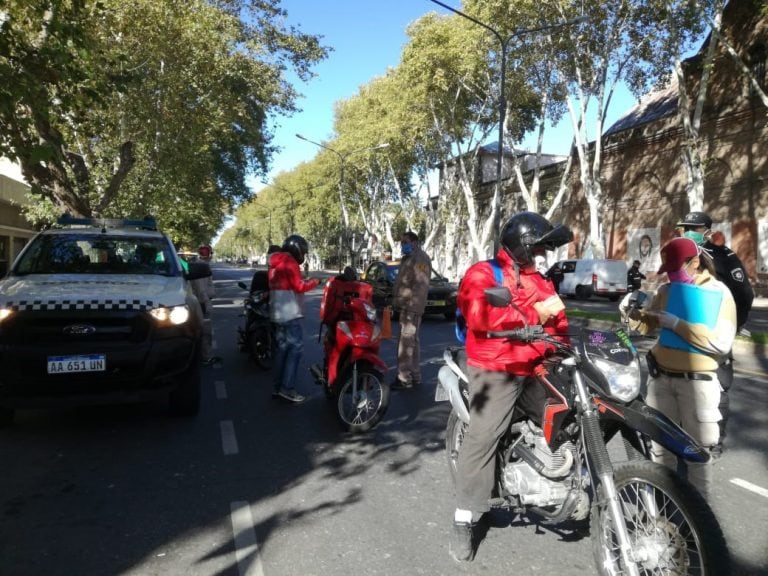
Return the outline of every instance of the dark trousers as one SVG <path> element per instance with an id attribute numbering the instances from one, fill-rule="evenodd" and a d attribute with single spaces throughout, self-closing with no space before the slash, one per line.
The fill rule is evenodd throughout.
<path id="1" fill-rule="evenodd" d="M 489 502 L 493 489 L 496 464 L 496 449 L 498 442 L 509 426 L 513 408 L 523 389 L 523 385 L 526 377 L 475 368 L 470 366 L 469 370 L 470 414 L 470 422 L 459 452 L 457 467 L 456 490 L 457 508 L 477 512 L 485 512 L 490 509 Z"/>

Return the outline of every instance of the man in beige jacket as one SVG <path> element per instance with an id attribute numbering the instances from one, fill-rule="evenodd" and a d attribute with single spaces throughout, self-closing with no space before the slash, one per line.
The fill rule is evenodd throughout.
<path id="1" fill-rule="evenodd" d="M 422 317 L 426 304 L 431 272 L 431 258 L 422 250 L 418 235 L 411 231 L 403 233 L 401 241 L 402 258 L 398 274 L 393 287 L 393 302 L 394 308 L 399 317 L 400 330 L 398 344 L 398 359 L 397 374 L 392 389 L 408 389 L 420 383 L 420 350 L 419 333 Z"/>

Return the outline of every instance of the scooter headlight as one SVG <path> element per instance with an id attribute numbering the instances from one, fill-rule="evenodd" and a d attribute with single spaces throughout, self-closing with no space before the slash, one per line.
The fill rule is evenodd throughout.
<path id="1" fill-rule="evenodd" d="M 641 379 L 641 373 L 638 360 L 636 359 L 626 365 L 614 363 L 600 358 L 592 358 L 594 364 L 603 374 L 608 384 L 610 396 L 618 400 L 624 402 L 628 402 L 634 399 L 640 393 Z"/>
<path id="2" fill-rule="evenodd" d="M 377 317 L 377 313 L 375 308 L 366 302 L 364 302 L 363 305 L 368 321 L 375 322 Z"/>

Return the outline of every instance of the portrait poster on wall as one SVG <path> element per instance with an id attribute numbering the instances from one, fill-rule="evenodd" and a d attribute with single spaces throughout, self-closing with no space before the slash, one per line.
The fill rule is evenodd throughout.
<path id="1" fill-rule="evenodd" d="M 640 271 L 645 274 L 649 272 L 655 273 L 661 265 L 659 253 L 660 233 L 658 228 L 627 229 L 627 257 L 626 257 L 629 267 L 635 259 L 640 261 Z"/>
<path id="2" fill-rule="evenodd" d="M 761 273 L 768 273 L 768 219 L 764 220 L 758 220 L 757 224 L 758 226 L 758 256 L 757 271 Z"/>

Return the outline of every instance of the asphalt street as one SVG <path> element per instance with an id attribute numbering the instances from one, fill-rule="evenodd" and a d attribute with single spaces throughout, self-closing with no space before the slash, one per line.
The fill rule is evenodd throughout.
<path id="1" fill-rule="evenodd" d="M 393 395 L 389 411 L 375 431 L 359 436 L 342 435 L 322 391 L 313 384 L 306 368 L 321 359 L 318 332 L 319 288 L 308 295 L 306 306 L 305 358 L 302 363 L 300 389 L 311 397 L 302 405 L 292 405 L 270 398 L 270 378 L 236 347 L 243 292 L 236 285 L 237 279 L 249 280 L 252 270 L 215 267 L 214 340 L 222 364 L 204 371 L 204 403 L 199 417 L 189 420 L 168 418 L 163 404 L 20 412 L 14 425 L 0 432 L 0 457 L 4 464 L 0 482 L 0 575 L 223 575 L 240 576 L 327 575 L 546 574 L 579 575 L 595 573 L 590 540 L 584 527 L 548 527 L 503 511 L 496 511 L 473 564 L 459 566 L 448 557 L 447 546 L 454 504 L 444 449 L 444 429 L 450 406 L 433 402 L 436 377 L 444 347 L 456 344 L 452 324 L 439 317 L 425 319 L 422 330 L 422 387 Z M 739 371 L 732 394 L 733 414 L 724 456 L 716 463 L 714 507 L 726 535 L 735 563 L 735 574 L 756 575 L 768 572 L 768 378 L 763 358 L 736 357 Z M 393 367 L 396 346 L 391 339 L 382 345 L 382 358 Z"/>

